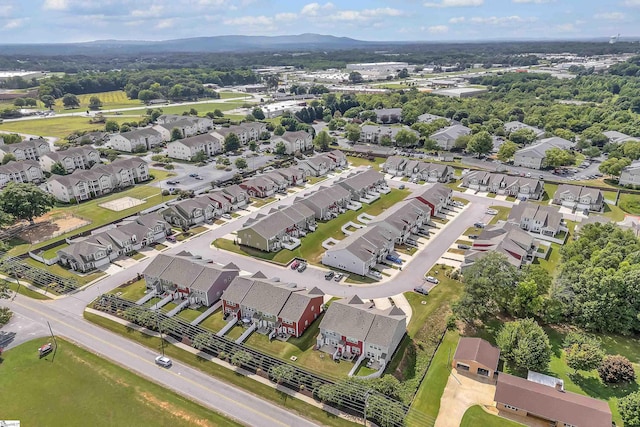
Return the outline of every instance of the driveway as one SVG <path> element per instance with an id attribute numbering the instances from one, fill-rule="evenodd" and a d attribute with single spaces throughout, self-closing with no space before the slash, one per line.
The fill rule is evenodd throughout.
<path id="1" fill-rule="evenodd" d="M 435 423 L 435 427 L 459 427 L 464 414 L 469 407 L 476 405 L 493 407 L 494 403 L 495 385 L 482 382 L 458 373 L 455 368 L 450 375 L 441 399 L 439 412 Z"/>

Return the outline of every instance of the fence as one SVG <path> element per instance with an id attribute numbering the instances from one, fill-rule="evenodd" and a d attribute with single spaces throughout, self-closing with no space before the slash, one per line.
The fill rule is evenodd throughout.
<path id="1" fill-rule="evenodd" d="M 25 278 L 34 285 L 43 288 L 52 290 L 60 294 L 71 292 L 79 287 L 79 284 L 75 278 L 69 277 L 65 278 L 51 273 L 43 269 L 31 265 L 24 262 L 21 258 L 9 256 L 4 252 L 0 252 L 0 271 L 19 278 Z"/>
<path id="2" fill-rule="evenodd" d="M 367 419 L 371 420 L 383 427 L 400 427 L 405 425 L 405 418 L 409 412 L 409 407 L 385 395 L 371 389 L 364 383 L 351 382 L 337 383 L 304 370 L 294 365 L 225 338 L 216 336 L 213 332 L 175 317 L 171 318 L 159 311 L 154 311 L 113 295 L 104 294 L 94 303 L 94 308 L 126 319 L 141 326 L 161 331 L 184 343 L 223 360 L 229 360 L 233 364 L 267 378 L 291 389 L 316 399 L 354 416 L 363 417 L 366 409 Z M 432 425 L 434 420 L 426 415 L 417 415 L 414 410 L 413 418 L 421 418 L 417 425 L 426 426 Z"/>

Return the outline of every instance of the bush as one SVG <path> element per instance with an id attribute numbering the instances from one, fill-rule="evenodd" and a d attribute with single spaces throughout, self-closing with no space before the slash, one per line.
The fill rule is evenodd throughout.
<path id="1" fill-rule="evenodd" d="M 605 357 L 598 369 L 599 375 L 603 382 L 611 384 L 623 382 L 631 382 L 635 380 L 635 372 L 631 363 L 626 357 L 619 355 L 610 355 Z"/>
<path id="2" fill-rule="evenodd" d="M 620 413 L 622 419 L 625 427 L 640 427 L 640 392 L 636 392 L 628 395 L 622 398 L 618 402 L 618 406 Z"/>

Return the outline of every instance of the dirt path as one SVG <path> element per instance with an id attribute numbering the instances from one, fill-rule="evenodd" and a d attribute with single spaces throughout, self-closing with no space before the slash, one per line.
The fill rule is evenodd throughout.
<path id="1" fill-rule="evenodd" d="M 457 373 L 455 368 L 450 375 L 441 399 L 439 412 L 435 423 L 435 427 L 459 427 L 464 414 L 468 408 L 475 405 L 491 406 L 495 405 L 493 399 L 495 391 L 495 385 L 484 383 Z"/>

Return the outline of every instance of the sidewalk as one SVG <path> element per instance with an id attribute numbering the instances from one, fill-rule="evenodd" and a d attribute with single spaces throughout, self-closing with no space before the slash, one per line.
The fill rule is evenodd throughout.
<path id="1" fill-rule="evenodd" d="M 164 335 L 163 338 L 171 344 L 183 350 L 191 353 L 203 359 L 205 359 L 259 382 L 289 396 L 300 400 L 332 414 L 333 415 L 355 423 L 361 423 L 362 419 L 347 414 L 334 408 L 317 401 L 312 398 L 283 386 L 274 383 L 267 379 L 238 367 L 232 365 L 215 357 L 179 342 L 168 336 Z M 159 333 L 131 323 L 112 315 L 87 307 L 84 311 L 100 316 L 118 323 L 150 336 L 159 337 Z M 198 368 L 188 365 L 196 370 Z M 243 391 L 251 393 L 248 389 Z M 368 423 L 366 425 L 373 425 Z"/>
<path id="2" fill-rule="evenodd" d="M 27 282 L 24 281 L 19 283 L 20 286 L 43 295 L 53 300 L 58 299 L 64 297 L 64 295 L 56 295 L 41 289 Z M 0 274 L 0 278 L 12 283 L 18 284 L 17 280 L 11 277 L 7 276 L 3 274 Z"/>

